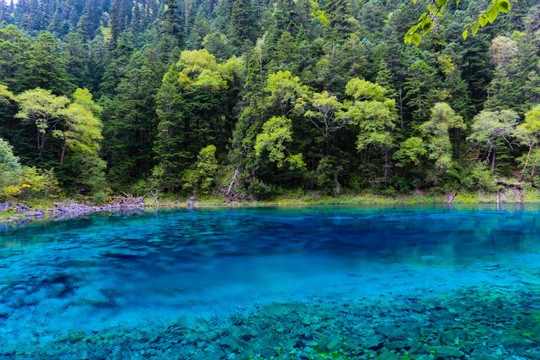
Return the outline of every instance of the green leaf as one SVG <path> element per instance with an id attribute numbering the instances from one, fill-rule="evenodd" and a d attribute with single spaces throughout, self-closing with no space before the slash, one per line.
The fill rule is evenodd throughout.
<path id="1" fill-rule="evenodd" d="M 420 44 L 421 38 L 420 34 L 416 33 L 412 35 L 412 39 L 413 43 L 417 46 Z"/>
<path id="2" fill-rule="evenodd" d="M 426 23 L 423 26 L 423 34 L 426 35 L 434 26 L 434 24 L 430 21 Z"/>
<path id="3" fill-rule="evenodd" d="M 417 30 L 420 25 L 420 24 L 413 26 L 408 30 L 406 34 L 410 34 L 411 35 Z"/>
<path id="4" fill-rule="evenodd" d="M 416 4 L 418 0 L 413 0 L 413 4 Z"/>
<path id="5" fill-rule="evenodd" d="M 490 23 L 493 23 L 497 17 L 499 12 L 498 7 L 499 6 L 494 6 L 492 7 L 491 7 L 486 15 L 487 15 L 487 18 Z"/>
<path id="6" fill-rule="evenodd" d="M 483 17 L 480 17 L 477 24 L 479 23 L 482 27 L 486 25 L 487 24 L 487 20 L 485 16 L 481 16 Z"/>
<path id="7" fill-rule="evenodd" d="M 477 23 L 473 26 L 472 31 L 473 36 L 475 36 L 479 28 L 480 24 L 478 23 Z"/>
<path id="8" fill-rule="evenodd" d="M 410 34 L 406 34 L 404 38 L 404 43 L 406 44 L 410 43 L 412 39 L 412 35 Z"/>
<path id="9" fill-rule="evenodd" d="M 500 0 L 497 6 L 499 11 L 502 12 L 507 13 L 511 8 L 510 3 L 506 0 L 502 0 L 501 2 Z"/>
<path id="10" fill-rule="evenodd" d="M 456 5 L 459 5 L 460 1 L 461 0 L 456 0 Z"/>
<path id="11" fill-rule="evenodd" d="M 462 34 L 463 38 L 466 39 L 467 39 L 468 34 L 468 30 L 465 30 Z"/>

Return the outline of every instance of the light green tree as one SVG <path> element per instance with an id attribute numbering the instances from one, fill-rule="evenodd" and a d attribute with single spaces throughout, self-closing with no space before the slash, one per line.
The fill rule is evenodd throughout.
<path id="1" fill-rule="evenodd" d="M 97 156 L 100 149 L 100 142 L 103 138 L 102 133 L 102 123 L 98 116 L 101 112 L 102 108 L 93 102 L 91 93 L 86 89 L 77 89 L 73 95 L 74 101 L 61 113 L 65 116 L 66 122 L 66 130 L 63 131 L 57 130 L 53 132 L 53 136 L 64 139 L 64 144 L 61 155 L 61 164 L 63 164 L 66 149 L 68 148 L 77 153 L 84 153 L 88 155 Z"/>
<path id="2" fill-rule="evenodd" d="M 519 116 L 515 111 L 509 110 L 503 110 L 499 111 L 483 111 L 474 117 L 471 129 L 472 133 L 467 139 L 475 145 L 479 145 L 485 152 L 486 165 L 491 158 L 491 172 L 493 173 L 495 169 L 496 157 L 496 150 L 501 140 L 512 148 L 512 138 L 515 134 L 517 123 Z"/>
<path id="3" fill-rule="evenodd" d="M 411 137 L 400 143 L 399 148 L 394 154 L 393 157 L 396 161 L 396 165 L 403 168 L 407 169 L 411 165 L 416 166 L 419 175 L 421 171 L 421 165 L 424 158 L 427 152 L 423 139 L 416 137 Z"/>
<path id="4" fill-rule="evenodd" d="M 381 86 L 365 80 L 354 78 L 347 83 L 346 88 L 346 94 L 353 98 L 353 102 L 349 104 L 346 115 L 352 124 L 358 126 L 359 132 L 357 139 L 357 151 L 366 151 L 371 147 L 379 150 L 383 152 L 385 161 L 384 170 L 384 178 L 386 183 L 389 175 L 390 161 L 390 151 L 395 142 L 395 138 L 393 133 L 396 126 L 397 115 L 395 105 L 395 100 L 386 98 L 387 90 Z"/>
<path id="5" fill-rule="evenodd" d="M 449 129 L 462 129 L 466 127 L 462 117 L 456 114 L 454 110 L 446 103 L 436 103 L 432 109 L 430 120 L 421 125 L 422 134 L 427 138 L 427 149 L 429 154 L 428 158 L 432 160 L 442 176 L 452 164 L 452 146 L 449 134 Z"/>
<path id="6" fill-rule="evenodd" d="M 528 172 L 530 176 L 530 181 L 534 186 L 534 179 L 536 167 L 540 164 L 540 149 L 538 149 L 540 129 L 540 105 L 536 105 L 529 111 L 525 115 L 525 122 L 518 126 L 516 134 L 517 136 L 528 148 L 528 153 L 518 159 L 522 166 L 520 181 L 522 181 L 526 173 Z"/>
<path id="7" fill-rule="evenodd" d="M 320 93 L 315 93 L 311 96 L 305 95 L 300 99 L 296 106 L 297 109 L 301 109 L 305 117 L 309 119 L 324 139 L 325 144 L 325 153 L 328 154 L 330 145 L 331 137 L 333 133 L 339 130 L 349 122 L 343 110 L 343 105 L 336 96 L 332 96 L 326 91 Z"/>
<path id="8" fill-rule="evenodd" d="M 62 96 L 56 96 L 49 90 L 37 89 L 26 91 L 16 97 L 19 104 L 19 112 L 14 116 L 25 121 L 30 121 L 34 123 L 37 128 L 38 133 L 37 142 L 37 149 L 40 157 L 41 157 L 48 138 L 64 120 L 63 115 L 66 106 L 69 102 L 69 98 Z"/>
<path id="9" fill-rule="evenodd" d="M 85 89 L 77 89 L 73 95 L 73 101 L 67 108 L 62 110 L 61 115 L 65 118 L 64 130 L 57 130 L 53 131 L 53 136 L 64 140 L 64 144 L 61 155 L 61 164 L 63 164 L 67 148 L 72 152 L 71 158 L 76 168 L 76 180 L 94 194 L 101 193 L 97 198 L 103 198 L 106 190 L 105 171 L 106 165 L 105 161 L 100 158 L 99 153 L 101 148 L 102 132 L 103 125 L 99 118 L 102 108 L 93 101 L 91 93 Z"/>
<path id="10" fill-rule="evenodd" d="M 216 148 L 214 145 L 210 145 L 203 148 L 199 153 L 195 163 L 183 176 L 184 183 L 183 187 L 187 190 L 191 189 L 196 192 L 207 193 L 209 192 L 214 182 L 216 189 L 218 185 L 217 178 L 218 163 L 215 156 Z"/>
<path id="11" fill-rule="evenodd" d="M 294 110 L 298 101 L 308 90 L 307 86 L 301 84 L 299 77 L 293 75 L 288 71 L 278 71 L 277 73 L 269 74 L 265 88 L 265 91 L 270 94 L 266 99 L 268 106 L 273 107 L 279 110 L 282 116 L 286 116 Z"/>
<path id="12" fill-rule="evenodd" d="M 282 116 L 280 117 L 273 117 L 264 123 L 262 131 L 256 138 L 254 147 L 256 155 L 259 158 L 266 156 L 271 163 L 275 163 L 279 169 L 287 165 L 290 170 L 306 168 L 303 159 L 302 154 L 291 154 L 289 145 L 293 142 L 292 133 L 292 125 L 291 120 Z"/>
<path id="13" fill-rule="evenodd" d="M 11 91 L 9 91 L 7 86 L 5 85 L 0 84 L 0 104 L 3 105 L 9 105 L 11 101 L 15 101 L 15 97 Z"/>
<path id="14" fill-rule="evenodd" d="M 0 173 L 3 177 L 8 172 L 12 172 L 20 170 L 21 167 L 19 162 L 19 158 L 13 154 L 13 150 L 10 144 L 4 139 L 0 138 Z"/>

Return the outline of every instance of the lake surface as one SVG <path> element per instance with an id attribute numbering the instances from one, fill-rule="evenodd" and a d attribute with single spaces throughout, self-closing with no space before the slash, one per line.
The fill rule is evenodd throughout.
<path id="1" fill-rule="evenodd" d="M 209 209 L 162 211 L 140 215 L 96 215 L 70 220 L 33 224 L 0 233 L 0 359 L 30 359 L 47 358 L 70 359 L 272 359 L 540 359 L 540 206 L 452 206 L 375 208 L 341 207 Z"/>

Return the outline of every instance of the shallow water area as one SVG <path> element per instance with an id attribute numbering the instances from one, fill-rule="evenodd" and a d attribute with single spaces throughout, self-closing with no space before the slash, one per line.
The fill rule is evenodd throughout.
<path id="1" fill-rule="evenodd" d="M 135 358 L 142 357 L 194 359 L 233 358 L 320 358 L 443 359 L 467 358 L 484 359 L 540 359 L 540 230 L 538 205 L 478 206 L 457 206 L 263 208 L 166 210 L 140 215 L 94 215 L 70 220 L 32 224 L 0 234 L 0 357 L 13 358 Z"/>

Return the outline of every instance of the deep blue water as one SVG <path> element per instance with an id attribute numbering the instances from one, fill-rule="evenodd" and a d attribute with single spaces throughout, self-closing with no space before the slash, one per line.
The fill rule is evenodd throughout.
<path id="1" fill-rule="evenodd" d="M 353 208 L 345 207 L 206 209 L 163 211 L 141 215 L 96 215 L 68 220 L 33 224 L 0 233 L 0 357 L 16 357 L 17 349 L 23 348 L 31 359 L 31 345 L 38 349 L 77 330 L 95 334 L 112 329 L 128 332 L 132 329 L 166 329 L 170 324 L 180 322 L 187 327 L 193 327 L 201 319 L 226 319 L 232 314 L 249 314 L 270 304 L 314 303 L 327 304 L 359 300 L 440 298 L 469 289 L 498 289 L 507 298 L 521 290 L 529 299 L 522 312 L 540 316 L 540 309 L 534 305 L 539 296 L 540 280 L 540 205 L 506 206 L 500 209 L 490 206 L 455 206 Z M 528 353 L 538 347 L 538 330 L 534 324 L 523 337 Z M 174 358 L 198 358 L 194 355 L 178 355 Z"/>

